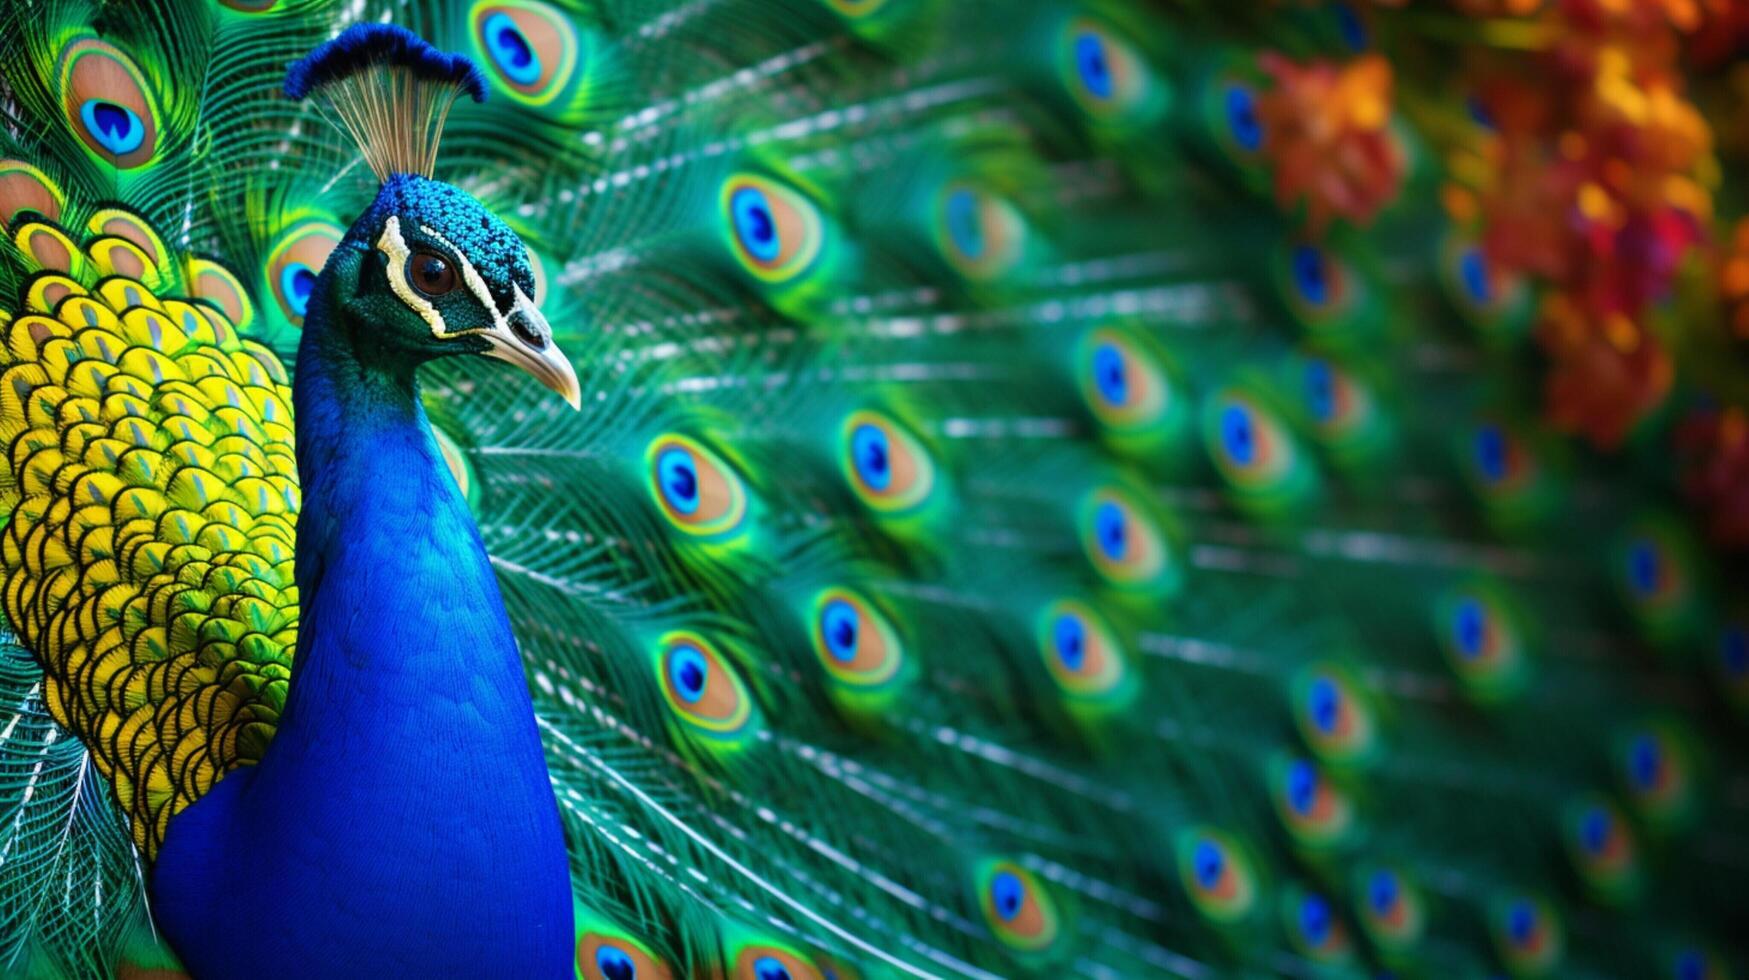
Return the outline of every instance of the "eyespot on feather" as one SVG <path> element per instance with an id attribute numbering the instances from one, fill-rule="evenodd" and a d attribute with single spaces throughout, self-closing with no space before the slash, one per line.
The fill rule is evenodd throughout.
<path id="1" fill-rule="evenodd" d="M 1319 439 L 1334 447 L 1350 444 L 1358 438 L 1371 420 L 1373 409 L 1370 393 L 1339 365 L 1326 358 L 1312 357 L 1304 361 L 1301 374 L 1303 395 L 1306 412 Z"/>
<path id="2" fill-rule="evenodd" d="M 871 602 L 862 596 L 843 588 L 833 587 L 821 591 L 814 600 L 812 638 L 818 660 L 835 682 L 856 688 L 880 688 L 898 677 L 905 660 L 905 651 L 893 627 Z"/>
<path id="3" fill-rule="evenodd" d="M 1187 828 L 1178 834 L 1175 845 L 1180 883 L 1193 906 L 1209 921 L 1222 925 L 1230 925 L 1246 919 L 1255 909 L 1258 897 L 1257 873 L 1248 850 L 1231 835 L 1211 825 Z"/>
<path id="4" fill-rule="evenodd" d="M 577 968 L 583 980 L 673 980 L 674 975 L 667 965 L 641 944 L 623 936 L 588 930 L 577 941 Z"/>
<path id="5" fill-rule="evenodd" d="M 1698 795 L 1695 749 L 1691 737 L 1673 721 L 1654 719 L 1626 728 L 1617 735 L 1613 752 L 1619 779 L 1629 805 L 1650 830 L 1667 834 L 1686 829 L 1697 813 Z"/>
<path id="6" fill-rule="evenodd" d="M 72 40 L 61 51 L 57 74 L 66 124 L 95 158 L 121 170 L 135 169 L 152 161 L 158 150 L 160 117 L 147 80 L 129 56 L 116 46 L 89 36 Z"/>
<path id="7" fill-rule="evenodd" d="M 1221 146 L 1231 157 L 1248 162 L 1255 160 L 1260 156 L 1265 138 L 1265 130 L 1257 112 L 1255 90 L 1248 82 L 1230 77 L 1215 87 L 1219 122 L 1216 128 Z"/>
<path id="8" fill-rule="evenodd" d="M 283 315 L 292 323 L 301 326 L 316 280 L 333 251 L 345 237 L 343 230 L 327 221 L 307 220 L 293 226 L 281 235 L 276 245 L 270 250 L 264 271 L 268 288 Z"/>
<path id="9" fill-rule="evenodd" d="M 690 535 L 703 538 L 722 538 L 740 530 L 748 509 L 747 494 L 739 475 L 716 455 L 697 441 L 679 434 L 667 434 L 654 439 L 646 453 L 649 487 L 654 501 L 673 526 Z"/>
<path id="10" fill-rule="evenodd" d="M 1082 346 L 1080 378 L 1083 396 L 1096 418 L 1104 425 L 1117 432 L 1131 432 L 1148 428 L 1162 421 L 1174 396 L 1165 371 L 1152 354 L 1120 331 L 1112 328 L 1100 328 L 1091 332 Z"/>
<path id="11" fill-rule="evenodd" d="M 1254 397 L 1239 389 L 1229 387 L 1212 398 L 1205 429 L 1210 456 L 1217 468 L 1230 484 L 1249 493 L 1266 494 L 1279 488 L 1298 462 L 1292 441 L 1280 419 Z"/>
<path id="12" fill-rule="evenodd" d="M 757 717 L 750 695 L 739 675 L 713 644 L 696 632 L 676 631 L 664 635 L 658 642 L 657 672 L 663 697 L 674 716 L 688 733 L 717 743 L 738 744 L 751 734 Z"/>
<path id="13" fill-rule="evenodd" d="M 928 500 L 934 488 L 936 475 L 933 460 L 920 442 L 892 418 L 880 412 L 864 410 L 850 413 L 842 426 L 840 440 L 841 468 L 853 492 L 867 505 L 881 512 L 895 514 L 913 510 Z"/>
<path id="14" fill-rule="evenodd" d="M 1276 276 L 1279 290 L 1289 311 L 1301 325 L 1314 335 L 1334 334 L 1343 325 L 1358 298 L 1353 274 L 1347 262 L 1338 252 L 1324 245 L 1302 240 L 1289 242 L 1276 258 Z"/>
<path id="15" fill-rule="evenodd" d="M 1135 696 L 1137 688 L 1128 660 L 1110 627 L 1090 605 L 1075 599 L 1059 599 L 1048 604 L 1040 615 L 1037 628 L 1039 646 L 1046 669 L 1065 696 L 1080 705 L 1098 705 L 1115 710 L 1120 709 Z"/>
<path id="16" fill-rule="evenodd" d="M 1486 422 L 1473 429 L 1468 465 L 1470 478 L 1478 493 L 1489 499 L 1507 498 L 1524 487 L 1533 477 L 1535 462 L 1524 443 L 1510 431 L 1499 424 Z"/>
<path id="17" fill-rule="evenodd" d="M 1618 593 L 1644 633 L 1655 642 L 1669 644 L 1688 637 L 1699 625 L 1703 568 L 1695 545 L 1686 531 L 1674 518 L 1664 514 L 1648 514 L 1630 522 L 1614 545 L 1612 562 Z"/>
<path id="18" fill-rule="evenodd" d="M 1269 764 L 1268 773 L 1271 795 L 1279 820 L 1296 843 L 1313 850 L 1323 850 L 1347 843 L 1352 839 L 1356 823 L 1354 807 L 1347 792 L 1312 760 L 1292 755 L 1277 755 Z"/>
<path id="19" fill-rule="evenodd" d="M 773 944 L 750 944 L 738 950 L 734 957 L 732 977 L 736 980 L 823 980 L 820 970 L 810 958 L 797 951 Z"/>
<path id="20" fill-rule="evenodd" d="M 1491 260 L 1480 243 L 1460 232 L 1454 231 L 1447 235 L 1439 250 L 1441 280 L 1450 303 L 1464 320 L 1490 345 L 1500 347 L 1518 341 L 1531 321 L 1530 291 L 1521 276 Z"/>
<path id="21" fill-rule="evenodd" d="M 1398 956 L 1410 950 L 1419 942 L 1426 923 L 1425 905 L 1419 886 L 1403 871 L 1386 865 L 1358 869 L 1353 891 L 1357 917 L 1364 930 L 1386 956 Z"/>
<path id="22" fill-rule="evenodd" d="M 1344 963 L 1352 959 L 1353 943 L 1346 924 L 1336 904 L 1324 895 L 1296 885 L 1284 889 L 1281 901 L 1282 924 L 1294 949 L 1304 956 L 1323 964 Z"/>
<path id="23" fill-rule="evenodd" d="M 578 34 L 565 13 L 537 0 L 476 2 L 469 15 L 474 41 L 497 86 L 517 101 L 533 106 L 545 106 L 566 90 L 577 73 L 582 54 Z"/>
<path id="24" fill-rule="evenodd" d="M 1060 61 L 1065 86 L 1073 98 L 1090 116 L 1101 121 L 1116 122 L 1138 113 L 1149 101 L 1150 89 L 1159 84 L 1136 49 L 1110 25 L 1085 17 L 1075 17 L 1068 22 L 1062 35 Z"/>
<path id="25" fill-rule="evenodd" d="M 1052 895 L 1033 872 L 1009 860 L 996 859 L 983 862 L 975 876 L 979 905 L 986 924 L 996 938 L 1009 948 L 1028 953 L 1041 953 L 1051 948 L 1062 935 L 1062 924 L 1058 907 Z"/>
<path id="26" fill-rule="evenodd" d="M 1671 980 L 1731 980 L 1732 974 L 1727 962 L 1714 950 L 1701 945 L 1679 944 L 1666 958 L 1667 971 L 1664 975 Z"/>
<path id="27" fill-rule="evenodd" d="M 1619 903 L 1638 894 L 1640 880 L 1638 854 L 1633 828 L 1617 806 L 1602 794 L 1590 793 L 1568 804 L 1563 813 L 1562 836 L 1570 862 L 1590 894 L 1608 903 Z"/>
<path id="28" fill-rule="evenodd" d="M 1515 977 L 1542 976 L 1549 972 L 1561 958 L 1564 936 L 1559 917 L 1549 903 L 1541 898 L 1524 894 L 1508 893 L 1496 897 L 1489 904 L 1488 918 L 1490 934 L 1497 952 Z"/>
<path id="29" fill-rule="evenodd" d="M 1175 584 L 1173 562 L 1165 532 L 1146 508 L 1128 491 L 1113 484 L 1094 489 L 1084 500 L 1080 508 L 1080 536 L 1084 553 L 1097 572 L 1111 584 L 1125 589 L 1150 592 L 1169 588 Z"/>
<path id="30" fill-rule="evenodd" d="M 939 194 L 935 218 L 937 247 L 944 259 L 961 275 L 970 281 L 985 282 L 997 279 L 1014 267 L 1024 250 L 1027 227 L 1020 213 L 1011 202 L 987 190 L 966 182 L 950 182 Z"/>
<path id="31" fill-rule="evenodd" d="M 744 270 L 767 285 L 786 283 L 802 275 L 812 266 L 823 248 L 824 224 L 817 206 L 800 192 L 776 180 L 745 172 L 732 175 L 723 185 L 720 197 L 726 237 L 732 255 Z"/>
<path id="32" fill-rule="evenodd" d="M 1435 634 L 1453 672 L 1473 699 L 1494 703 L 1517 694 L 1529 678 L 1527 639 L 1521 615 L 1502 590 L 1490 582 L 1477 580 L 1445 593 L 1435 605 Z"/>
<path id="33" fill-rule="evenodd" d="M 1290 684 L 1293 716 L 1302 737 L 1308 746 L 1321 760 L 1336 765 L 1356 764 L 1368 760 L 1377 747 L 1376 721 L 1370 703 L 1346 670 L 1330 662 L 1314 662 L 1301 669 Z"/>

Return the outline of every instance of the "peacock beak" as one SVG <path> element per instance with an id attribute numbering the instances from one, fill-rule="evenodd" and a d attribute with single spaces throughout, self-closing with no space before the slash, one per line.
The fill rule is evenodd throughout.
<path id="1" fill-rule="evenodd" d="M 527 372 L 551 390 L 559 394 L 575 409 L 581 409 L 580 385 L 572 364 L 553 341 L 550 326 L 533 302 L 518 289 L 514 306 L 509 315 L 503 318 L 500 325 L 485 333 L 491 345 L 486 355 L 508 362 Z"/>

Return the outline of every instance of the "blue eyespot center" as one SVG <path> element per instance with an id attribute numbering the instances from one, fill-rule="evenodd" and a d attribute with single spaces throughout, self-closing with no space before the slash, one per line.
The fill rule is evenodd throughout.
<path id="1" fill-rule="evenodd" d="M 306 315 L 309 301 L 317 278 L 316 273 L 303 263 L 289 263 L 282 269 L 280 279 L 281 291 L 289 308 L 299 317 Z"/>
<path id="2" fill-rule="evenodd" d="M 1508 467 L 1508 446 L 1505 434 L 1498 426 L 1486 425 L 1477 430 L 1474 440 L 1474 453 L 1476 465 L 1488 483 L 1495 483 L 1505 478 Z"/>
<path id="3" fill-rule="evenodd" d="M 677 646 L 670 652 L 668 664 L 671 684 L 677 696 L 687 703 L 696 703 L 704 693 L 708 675 L 708 664 L 702 652 L 692 645 Z"/>
<path id="4" fill-rule="evenodd" d="M 604 945 L 598 948 L 596 956 L 596 966 L 604 980 L 635 980 L 637 973 L 635 962 L 623 951 L 615 947 Z"/>
<path id="5" fill-rule="evenodd" d="M 1291 262 L 1293 281 L 1301 296 L 1308 302 L 1315 305 L 1323 305 L 1330 300 L 1330 283 L 1326 261 L 1321 251 L 1314 246 L 1301 244 L 1294 249 Z"/>
<path id="6" fill-rule="evenodd" d="M 1603 852 L 1609 841 L 1613 824 L 1610 814 L 1603 807 L 1591 807 L 1582 817 L 1580 827 L 1580 841 L 1586 853 L 1599 854 Z"/>
<path id="7" fill-rule="evenodd" d="M 1082 83 L 1091 95 L 1102 101 L 1112 98 L 1114 90 L 1114 81 L 1111 74 L 1105 40 L 1095 33 L 1089 31 L 1081 34 L 1075 39 L 1074 48 L 1076 66 Z"/>
<path id="8" fill-rule="evenodd" d="M 887 433 L 879 426 L 868 423 L 857 425 L 852 434 L 851 451 L 856 472 L 862 481 L 875 491 L 886 491 L 891 484 L 892 476 L 889 439 Z"/>
<path id="9" fill-rule="evenodd" d="M 1720 652 L 1721 661 L 1728 676 L 1732 678 L 1740 678 L 1749 673 L 1749 632 L 1735 626 L 1725 630 L 1721 639 Z"/>
<path id="10" fill-rule="evenodd" d="M 1193 871 L 1197 884 L 1205 890 L 1212 890 L 1218 885 L 1226 865 L 1226 858 L 1220 846 L 1211 840 L 1204 839 L 1197 842 L 1192 859 Z"/>
<path id="11" fill-rule="evenodd" d="M 1254 94 L 1248 86 L 1235 83 L 1226 86 L 1224 101 L 1229 132 L 1235 142 L 1247 152 L 1257 152 L 1261 147 L 1264 136 L 1262 125 L 1257 116 Z"/>
<path id="12" fill-rule="evenodd" d="M 1662 560 L 1656 545 L 1649 541 L 1642 540 L 1634 543 L 1629 549 L 1628 564 L 1629 578 L 1633 589 L 1643 595 L 1654 593 L 1658 588 L 1662 573 Z"/>
<path id="13" fill-rule="evenodd" d="M 1322 945 L 1331 933 L 1333 921 L 1333 911 L 1328 901 L 1318 895 L 1307 895 L 1302 902 L 1300 910 L 1300 925 L 1305 939 L 1314 946 Z"/>
<path id="14" fill-rule="evenodd" d="M 1663 750 L 1656 737 L 1648 734 L 1634 738 L 1629 751 L 1629 762 L 1630 776 L 1637 788 L 1650 789 L 1656 785 L 1661 775 L 1664 764 Z"/>
<path id="15" fill-rule="evenodd" d="M 821 615 L 821 628 L 828 652 L 836 660 L 847 664 L 856 658 L 858 642 L 859 618 L 855 609 L 847 600 L 833 599 L 826 604 Z"/>
<path id="16" fill-rule="evenodd" d="M 679 512 L 689 515 L 696 512 L 700 503 L 698 477 L 696 465 L 690 454 L 683 449 L 671 448 L 660 453 L 657 464 L 658 483 L 667 502 Z"/>
<path id="17" fill-rule="evenodd" d="M 1507 936 L 1514 945 L 1522 946 L 1531 940 L 1537 927 L 1537 913 L 1535 908 L 1529 901 L 1520 899 L 1512 903 L 1507 912 Z"/>
<path id="18" fill-rule="evenodd" d="M 754 971 L 757 980 L 791 980 L 791 974 L 783 963 L 774 957 L 767 956 L 755 960 Z"/>
<path id="19" fill-rule="evenodd" d="M 1223 447 L 1233 462 L 1242 466 L 1252 464 L 1256 455 L 1256 440 L 1251 414 L 1244 406 L 1230 405 L 1222 410 L 1220 424 Z"/>
<path id="20" fill-rule="evenodd" d="M 1314 804 L 1319 781 L 1317 771 L 1313 764 L 1305 760 L 1296 760 L 1288 768 L 1286 781 L 1287 797 L 1290 806 L 1296 814 L 1305 815 L 1310 813 Z"/>
<path id="21" fill-rule="evenodd" d="M 731 208 L 737 236 L 744 248 L 756 259 L 762 262 L 774 261 L 781 252 L 781 243 L 775 219 L 765 193 L 757 188 L 742 187 L 731 195 Z"/>
<path id="22" fill-rule="evenodd" d="M 1677 980 L 1705 980 L 1707 964 L 1704 955 L 1694 950 L 1685 950 L 1678 954 L 1675 969 Z"/>
<path id="23" fill-rule="evenodd" d="M 1486 639 L 1487 613 L 1476 599 L 1466 598 L 1459 603 L 1455 612 L 1453 628 L 1457 649 L 1461 655 L 1467 659 L 1473 659 L 1482 654 Z"/>
<path id="24" fill-rule="evenodd" d="M 1129 399 L 1129 388 L 1124 355 L 1114 344 L 1100 344 L 1094 351 L 1092 367 L 1096 390 L 1104 401 L 1115 407 L 1122 407 Z"/>
<path id="25" fill-rule="evenodd" d="M 1375 913 L 1381 915 L 1389 914 L 1399 898 L 1400 889 L 1396 876 L 1388 871 L 1379 871 L 1372 876 L 1368 888 L 1368 900 Z"/>
<path id="26" fill-rule="evenodd" d="M 500 11 L 488 18 L 483 28 L 493 61 L 508 79 L 519 85 L 531 85 L 540 79 L 542 68 L 538 55 L 532 45 L 512 18 Z"/>
<path id="27" fill-rule="evenodd" d="M 1127 550 L 1128 538 L 1126 517 L 1122 507 L 1116 503 L 1108 501 L 1100 504 L 1095 513 L 1095 534 L 1102 554 L 1108 559 L 1114 561 L 1122 560 Z"/>
<path id="28" fill-rule="evenodd" d="M 953 245 L 964 257 L 974 260 L 981 258 L 985 250 L 985 241 L 978 198 L 973 191 L 960 187 L 950 194 L 945 205 L 948 231 Z"/>
<path id="29" fill-rule="evenodd" d="M 1335 683 L 1327 677 L 1318 677 L 1312 681 L 1308 692 L 1309 712 L 1313 724 L 1321 733 L 1328 734 L 1334 733 L 1339 720 L 1341 704 L 1341 695 Z"/>
<path id="30" fill-rule="evenodd" d="M 146 130 L 140 118 L 131 108 L 102 99 L 88 99 L 80 107 L 80 118 L 87 132 L 109 153 L 119 156 L 138 150 L 145 140 Z"/>
<path id="31" fill-rule="evenodd" d="M 1023 905 L 1025 896 L 1025 886 L 1018 876 L 1009 871 L 999 871 L 993 877 L 990 884 L 990 896 L 995 913 L 1002 922 L 1010 922 L 1018 915 Z"/>
<path id="32" fill-rule="evenodd" d="M 1484 102 L 1479 97 L 1472 95 L 1465 100 L 1466 109 L 1472 121 L 1489 130 L 1497 129 L 1497 123 Z"/>
<path id="33" fill-rule="evenodd" d="M 1069 671 L 1079 671 L 1085 663 L 1086 649 L 1086 641 L 1085 628 L 1078 617 L 1070 614 L 1065 614 L 1058 617 L 1053 628 L 1054 644 L 1059 661 Z"/>
<path id="34" fill-rule="evenodd" d="M 1321 422 L 1331 421 L 1336 411 L 1335 382 L 1334 374 L 1329 364 L 1321 360 L 1311 360 L 1306 363 L 1304 375 L 1305 392 L 1310 412 L 1315 419 Z"/>
<path id="35" fill-rule="evenodd" d="M 1479 305 L 1485 305 L 1493 299 L 1493 290 L 1486 258 L 1480 249 L 1472 247 L 1464 251 L 1459 260 L 1459 275 L 1468 296 Z"/>
<path id="36" fill-rule="evenodd" d="M 1369 32 L 1364 22 L 1352 5 L 1348 3 L 1338 3 L 1333 6 L 1332 11 L 1336 19 L 1338 31 L 1345 45 L 1357 52 L 1365 50 L 1370 44 Z"/>

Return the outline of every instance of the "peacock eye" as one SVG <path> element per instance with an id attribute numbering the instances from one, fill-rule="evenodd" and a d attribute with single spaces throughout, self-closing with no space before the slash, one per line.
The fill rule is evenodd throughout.
<path id="1" fill-rule="evenodd" d="M 449 261 L 439 255 L 429 252 L 421 252 L 414 255 L 411 262 L 411 281 L 423 293 L 429 296 L 440 296 L 448 293 L 455 287 L 456 279 L 454 268 Z"/>

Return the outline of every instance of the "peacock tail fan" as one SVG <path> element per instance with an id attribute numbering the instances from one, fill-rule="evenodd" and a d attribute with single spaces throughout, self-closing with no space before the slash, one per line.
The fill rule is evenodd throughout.
<path id="1" fill-rule="evenodd" d="M 1498 22 L 1356 4 L 1164 7 L 1104 0 L 234 0 L 126 4 L 55 0 L 0 13 L 0 310 L 0 505 L 9 641 L 0 645 L 0 973 L 135 977 L 178 968 L 151 930 L 145 884 L 166 825 L 229 770 L 261 758 L 282 710 L 299 620 L 291 573 L 298 499 L 286 370 L 317 275 L 380 183 L 366 152 L 282 89 L 287 65 L 353 25 L 395 24 L 478 66 L 449 115 L 432 172 L 482 200 L 527 242 L 536 296 L 582 385 L 579 413 L 493 366 L 446 360 L 422 374 L 424 406 L 489 552 L 523 658 L 570 851 L 577 975 L 582 978 L 1004 976 L 1721 976 L 1744 967 L 1734 927 L 1745 842 L 1740 741 L 1749 681 L 1742 597 L 1657 475 L 1575 447 L 1546 423 L 1532 343 L 1539 287 L 1489 252 L 1478 216 L 1447 207 L 1437 188 L 1478 168 L 1444 144 L 1478 126 L 1458 98 L 1416 75 L 1440 44 L 1509 45 Z M 1392 51 L 1403 115 L 1382 131 L 1404 189 L 1371 220 L 1313 225 L 1303 202 L 1278 203 L 1282 79 L 1262 53 L 1310 66 Z"/>

